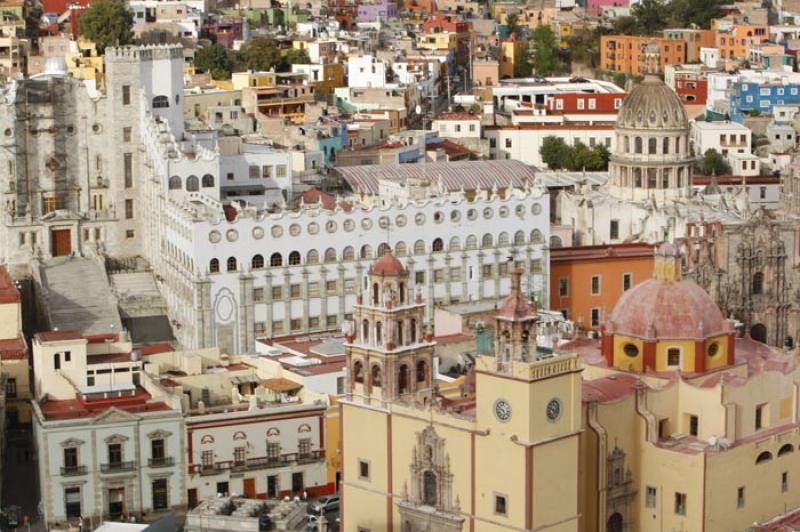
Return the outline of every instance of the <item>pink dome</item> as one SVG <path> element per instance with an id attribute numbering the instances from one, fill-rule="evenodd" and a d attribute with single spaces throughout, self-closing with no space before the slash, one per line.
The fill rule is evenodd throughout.
<path id="1" fill-rule="evenodd" d="M 388 250 L 381 258 L 376 261 L 372 267 L 371 271 L 371 275 L 396 276 L 406 275 L 406 271 L 402 263 Z"/>
<path id="2" fill-rule="evenodd" d="M 667 339 L 680 340 L 698 340 L 732 332 L 731 326 L 710 296 L 698 285 L 691 280 L 671 281 L 650 279 L 628 290 L 619 300 L 606 324 L 607 333 L 651 340 Z"/>

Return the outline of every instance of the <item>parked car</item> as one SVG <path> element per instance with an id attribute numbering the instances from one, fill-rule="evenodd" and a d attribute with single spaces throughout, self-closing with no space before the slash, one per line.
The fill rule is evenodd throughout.
<path id="1" fill-rule="evenodd" d="M 5 513 L 6 523 L 9 528 L 17 528 L 20 524 L 20 507 L 12 505 L 7 507 Z"/>
<path id="2" fill-rule="evenodd" d="M 326 496 L 311 502 L 308 506 L 308 510 L 309 514 L 314 514 L 319 515 L 334 510 L 338 510 L 340 505 L 340 500 L 339 496 Z"/>

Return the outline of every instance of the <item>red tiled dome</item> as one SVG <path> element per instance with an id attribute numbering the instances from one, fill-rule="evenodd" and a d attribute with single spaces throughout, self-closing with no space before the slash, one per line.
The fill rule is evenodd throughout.
<path id="1" fill-rule="evenodd" d="M 388 250 L 383 256 L 374 263 L 371 270 L 371 274 L 375 275 L 392 276 L 398 276 L 405 275 L 406 271 L 402 263 Z"/>
<path id="2" fill-rule="evenodd" d="M 606 333 L 649 339 L 706 339 L 710 337 L 731 332 L 731 326 L 713 300 L 699 285 L 689 280 L 674 281 L 650 279 L 628 290 L 619 300 L 606 324 Z"/>

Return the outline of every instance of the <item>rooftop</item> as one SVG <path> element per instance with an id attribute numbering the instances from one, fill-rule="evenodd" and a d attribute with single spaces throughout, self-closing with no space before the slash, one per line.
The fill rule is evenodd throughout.
<path id="1" fill-rule="evenodd" d="M 46 421 L 54 421 L 96 417 L 109 409 L 114 408 L 133 414 L 166 411 L 172 410 L 166 403 L 151 401 L 152 396 L 142 388 L 137 387 L 133 394 L 114 398 L 94 400 L 85 400 L 79 397 L 67 400 L 55 400 L 45 399 L 39 402 L 39 406 Z"/>

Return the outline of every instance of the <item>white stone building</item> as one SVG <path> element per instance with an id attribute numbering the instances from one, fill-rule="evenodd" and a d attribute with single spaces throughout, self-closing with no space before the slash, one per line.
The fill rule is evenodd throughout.
<path id="1" fill-rule="evenodd" d="M 546 168 L 539 151 L 545 138 L 552 137 L 560 138 L 570 145 L 580 142 L 590 147 L 602 145 L 612 151 L 616 148 L 616 139 L 613 126 L 609 124 L 522 124 L 505 126 L 489 126 L 484 128 L 485 135 L 489 140 L 490 159 L 513 159 L 538 168 Z"/>
<path id="2" fill-rule="evenodd" d="M 716 121 L 712 122 L 700 121 L 694 121 L 691 125 L 690 147 L 694 155 L 701 157 L 711 148 L 722 155 L 733 168 L 735 165 L 735 155 L 751 155 L 752 131 L 744 125 L 729 121 Z"/>
<path id="3" fill-rule="evenodd" d="M 387 70 L 387 64 L 383 61 L 371 55 L 356 56 L 349 57 L 347 64 L 348 86 L 355 88 L 377 88 L 384 87 L 387 82 L 386 76 Z"/>
<path id="4" fill-rule="evenodd" d="M 38 452 L 39 480 L 45 522 L 52 526 L 90 518 L 95 524 L 105 519 L 118 520 L 127 516 L 155 518 L 161 513 L 185 507 L 185 464 L 183 460 L 184 434 L 180 405 L 144 375 L 140 356 L 132 350 L 130 342 L 113 336 L 85 337 L 73 332 L 48 332 L 36 334 L 32 343 L 35 378 L 35 399 L 32 404 L 34 437 Z"/>

